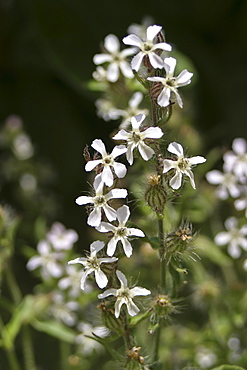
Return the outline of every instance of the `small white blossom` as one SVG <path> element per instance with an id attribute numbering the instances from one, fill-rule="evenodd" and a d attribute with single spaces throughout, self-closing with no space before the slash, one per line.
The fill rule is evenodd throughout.
<path id="1" fill-rule="evenodd" d="M 238 226 L 238 220 L 234 217 L 229 217 L 225 222 L 225 227 L 227 231 L 219 232 L 215 237 L 215 243 L 218 245 L 228 245 L 228 252 L 233 258 L 237 258 L 241 255 L 241 251 L 240 247 L 242 247 L 246 252 L 247 248 L 247 224 L 243 226 L 240 229 Z"/>
<path id="2" fill-rule="evenodd" d="M 133 78 L 133 74 L 129 64 L 126 59 L 130 55 L 134 54 L 135 50 L 134 48 L 130 48 L 120 51 L 120 44 L 118 39 L 115 35 L 111 34 L 105 37 L 104 43 L 104 47 L 107 53 L 97 54 L 94 56 L 93 60 L 96 65 L 99 65 L 107 62 L 109 64 L 107 68 L 106 74 L 108 81 L 112 82 L 116 82 L 119 78 L 119 71 L 121 71 L 124 76 L 128 78 Z"/>
<path id="3" fill-rule="evenodd" d="M 127 170 L 125 165 L 121 163 L 115 162 L 115 158 L 123 154 L 127 151 L 126 147 L 122 145 L 114 147 L 111 154 L 107 154 L 105 146 L 101 139 L 95 139 L 91 145 L 94 149 L 102 155 L 102 159 L 92 160 L 88 161 L 85 166 L 85 171 L 91 171 L 100 164 L 103 166 L 103 170 L 100 175 L 103 183 L 105 183 L 108 187 L 112 186 L 114 181 L 114 177 L 112 172 L 112 168 L 118 178 L 123 178 L 126 174 Z"/>
<path id="4" fill-rule="evenodd" d="M 172 94 L 174 95 L 176 100 L 181 108 L 183 107 L 183 103 L 181 98 L 177 90 L 180 87 L 185 86 L 191 83 L 191 79 L 194 74 L 187 71 L 188 70 L 184 70 L 176 77 L 174 77 L 174 73 L 176 65 L 176 59 L 171 57 L 169 58 L 165 58 L 164 63 L 164 67 L 166 71 L 166 77 L 148 77 L 147 80 L 159 83 L 164 86 L 157 99 L 157 102 L 160 106 L 165 107 L 169 105 L 171 100 Z"/>
<path id="5" fill-rule="evenodd" d="M 30 258 L 27 264 L 27 270 L 34 270 L 40 267 L 43 280 L 47 280 L 52 277 L 57 278 L 61 277 L 63 273 L 63 267 L 60 261 L 64 258 L 64 252 L 54 252 L 50 244 L 46 240 L 42 240 L 38 243 L 37 250 L 39 254 L 34 256 Z"/>
<path id="6" fill-rule="evenodd" d="M 107 81 L 107 71 L 101 66 L 97 66 L 95 71 L 92 74 L 92 76 L 96 81 L 103 82 Z"/>
<path id="7" fill-rule="evenodd" d="M 53 223 L 50 230 L 47 234 L 46 236 L 47 238 L 56 250 L 70 250 L 75 242 L 78 240 L 78 235 L 75 230 L 71 229 L 66 229 L 64 225 L 63 224 L 59 222 L 54 222 L 56 223 Z"/>
<path id="8" fill-rule="evenodd" d="M 132 24 L 128 27 L 127 32 L 130 34 L 134 34 L 138 36 L 142 39 L 145 39 L 146 35 L 146 31 L 148 27 L 152 25 L 154 22 L 153 18 L 149 16 L 145 16 L 142 20 L 141 24 L 134 23 Z"/>
<path id="9" fill-rule="evenodd" d="M 112 221 L 116 219 L 116 212 L 113 208 L 109 206 L 107 202 L 111 199 L 116 198 L 126 198 L 127 194 L 127 189 L 121 189 L 117 188 L 113 189 L 107 193 L 103 195 L 104 184 L 101 180 L 101 175 L 96 175 L 93 185 L 95 192 L 95 196 L 80 196 L 75 200 L 76 204 L 80 205 L 93 204 L 93 209 L 90 214 L 87 221 L 88 225 L 95 227 L 99 226 L 102 216 L 102 210 L 103 210 L 108 220 Z"/>
<path id="10" fill-rule="evenodd" d="M 97 253 L 104 248 L 104 242 L 98 241 L 94 241 L 90 246 L 90 254 L 87 258 L 83 257 L 80 257 L 75 259 L 68 262 L 68 264 L 74 264 L 79 263 L 83 265 L 84 266 L 84 270 L 82 274 L 81 281 L 81 289 L 84 290 L 85 286 L 85 282 L 88 275 L 94 272 L 97 285 L 102 289 L 102 288 L 106 287 L 108 281 L 107 277 L 101 269 L 101 264 L 104 263 L 110 263 L 115 262 L 119 259 L 115 257 L 107 258 L 99 258 L 97 257 Z"/>
<path id="11" fill-rule="evenodd" d="M 138 115 L 131 118 L 132 130 L 128 132 L 122 129 L 112 138 L 115 140 L 122 140 L 127 141 L 127 148 L 126 157 L 130 165 L 134 164 L 133 163 L 133 152 L 136 147 L 139 151 L 143 159 L 147 161 L 154 155 L 154 150 L 145 144 L 145 139 L 149 138 L 153 139 L 157 139 L 162 138 L 163 134 L 162 130 L 158 127 L 151 127 L 147 128 L 140 132 L 140 127 L 146 116 L 143 113 Z"/>
<path id="12" fill-rule="evenodd" d="M 149 109 L 140 109 L 139 106 L 143 99 L 143 95 L 141 92 L 137 91 L 132 96 L 129 101 L 128 106 L 125 110 L 119 110 L 120 116 L 124 118 L 123 119 L 119 127 L 121 129 L 127 128 L 130 124 L 130 121 L 131 117 L 141 114 L 147 115 L 149 111 L 147 110 Z"/>
<path id="13" fill-rule="evenodd" d="M 128 288 L 126 276 L 121 272 L 117 270 L 116 273 L 119 280 L 122 286 L 118 289 L 113 289 L 115 288 L 108 289 L 104 292 L 103 293 L 98 295 L 98 298 L 101 299 L 105 298 L 111 295 L 115 296 L 117 299 L 115 303 L 115 315 L 117 319 L 119 317 L 121 308 L 123 304 L 126 304 L 128 312 L 130 316 L 134 316 L 139 312 L 139 308 L 134 304 L 133 299 L 136 296 L 145 296 L 150 294 L 152 293 L 148 290 L 140 287 Z"/>
<path id="14" fill-rule="evenodd" d="M 247 141 L 243 138 L 237 138 L 233 140 L 232 147 L 233 151 L 229 151 L 224 154 L 223 158 L 225 163 L 224 164 L 224 171 L 231 172 L 232 172 L 238 177 L 241 182 L 242 179 L 242 182 L 246 183 L 247 173 Z"/>
<path id="15" fill-rule="evenodd" d="M 81 293 L 80 285 L 81 275 L 81 271 L 79 271 L 74 265 L 70 265 L 65 267 L 66 276 L 63 277 L 58 281 L 58 285 L 59 289 L 63 290 L 67 290 L 69 297 L 73 298 L 77 298 Z M 93 288 L 91 282 L 87 280 L 84 287 L 84 291 L 87 293 L 91 292 Z"/>
<path id="16" fill-rule="evenodd" d="M 20 133 L 14 138 L 13 143 L 13 148 L 12 148 L 15 155 L 19 160 L 24 160 L 28 159 L 32 157 L 34 153 L 34 148 L 29 136 L 28 135 L 24 133 Z"/>
<path id="17" fill-rule="evenodd" d="M 109 333 L 109 331 L 106 327 L 102 326 L 93 327 L 91 324 L 83 322 L 80 322 L 77 327 L 81 334 L 79 334 L 76 338 L 76 343 L 81 346 L 83 354 L 87 356 L 91 354 L 94 350 L 99 351 L 103 349 L 104 348 L 101 344 L 96 341 L 92 339 L 87 337 L 88 336 L 93 336 L 93 334 L 97 335 L 97 336 L 102 338 L 106 337 Z"/>
<path id="18" fill-rule="evenodd" d="M 147 56 L 151 64 L 154 68 L 158 68 L 163 69 L 163 59 L 157 54 L 157 50 L 172 51 L 172 46 L 164 42 L 156 42 L 156 37 L 160 31 L 161 31 L 162 27 L 157 25 L 152 25 L 147 28 L 146 36 L 146 40 L 142 40 L 141 38 L 134 34 L 129 35 L 123 38 L 123 43 L 127 45 L 138 47 L 140 50 L 138 54 L 132 59 L 131 63 L 132 69 L 138 72 L 140 68 L 143 58 Z"/>
<path id="19" fill-rule="evenodd" d="M 108 243 L 107 248 L 107 254 L 112 257 L 115 252 L 118 241 L 121 241 L 124 251 L 127 257 L 130 257 L 132 254 L 132 247 L 128 239 L 129 237 L 133 236 L 144 237 L 145 235 L 141 230 L 134 228 L 127 228 L 125 225 L 130 215 L 129 207 L 125 205 L 121 206 L 123 207 L 118 208 L 117 213 L 117 218 L 119 223 L 117 227 L 109 223 L 103 222 L 99 225 L 96 229 L 101 232 L 112 232 L 113 236 Z"/>
<path id="20" fill-rule="evenodd" d="M 228 198 L 229 194 L 234 198 L 236 198 L 241 195 L 241 190 L 238 184 L 237 183 L 237 179 L 235 175 L 233 173 L 229 172 L 223 173 L 218 170 L 213 170 L 211 171 L 210 171 L 206 174 L 206 178 L 208 182 L 214 185 L 218 185 L 217 189 L 216 190 L 216 194 L 218 198 L 223 200 Z"/>
<path id="21" fill-rule="evenodd" d="M 52 298 L 53 300 L 48 309 L 49 314 L 53 316 L 57 321 L 61 321 L 65 323 L 66 325 L 71 326 L 75 325 L 78 319 L 77 312 L 79 308 L 79 303 L 75 301 L 65 301 L 65 298 L 63 293 L 59 292 L 53 292 L 52 294 Z"/>
<path id="22" fill-rule="evenodd" d="M 97 115 L 101 118 L 102 118 L 106 121 L 115 120 L 119 119 L 121 117 L 122 111 L 116 108 L 110 100 L 102 99 L 97 99 L 95 103 L 95 105 L 97 109 Z"/>
<path id="23" fill-rule="evenodd" d="M 191 185 L 194 189 L 196 188 L 194 180 L 194 176 L 191 170 L 192 166 L 198 164 L 203 163 L 207 160 L 201 156 L 197 156 L 189 158 L 184 157 L 184 151 L 182 145 L 178 143 L 174 142 L 170 143 L 167 150 L 177 156 L 177 160 L 173 160 L 165 159 L 163 162 L 164 167 L 163 169 L 163 173 L 166 173 L 172 169 L 176 170 L 175 171 L 175 175 L 171 179 L 169 183 L 172 188 L 176 190 L 180 188 L 182 183 L 182 178 L 184 174 L 189 177 Z"/>

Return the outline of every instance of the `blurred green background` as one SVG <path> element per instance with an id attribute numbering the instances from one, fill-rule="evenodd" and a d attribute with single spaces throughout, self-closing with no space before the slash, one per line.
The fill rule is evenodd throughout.
<path id="1" fill-rule="evenodd" d="M 219 144 L 229 144 L 234 136 L 246 137 L 247 29 L 247 2 L 243 0 L 176 0 L 150 1 L 144 0 L 140 3 L 132 0 L 121 2 L 110 0 L 101 1 L 55 0 L 0 0 L 0 122 L 4 121 L 9 114 L 19 114 L 24 122 L 24 126 L 35 144 L 39 155 L 48 159 L 58 173 L 56 191 L 61 203 L 61 211 L 59 219 L 67 225 L 83 233 L 85 212 L 74 204 L 74 199 L 85 186 L 82 151 L 86 143 L 90 144 L 92 139 L 96 137 L 107 138 L 112 126 L 96 117 L 94 103 L 96 96 L 86 90 L 86 83 L 91 77 L 94 67 L 92 60 L 93 55 L 99 52 L 99 44 L 108 33 L 115 33 L 120 39 L 127 34 L 127 27 L 132 23 L 140 23 L 144 15 L 151 15 L 157 24 L 162 25 L 166 33 L 166 40 L 191 59 L 198 72 L 199 77 L 195 87 L 195 114 L 193 124 L 203 136 L 206 149 Z"/>

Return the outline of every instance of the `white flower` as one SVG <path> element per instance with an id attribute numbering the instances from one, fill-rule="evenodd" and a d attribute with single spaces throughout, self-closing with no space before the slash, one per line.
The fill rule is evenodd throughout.
<path id="1" fill-rule="evenodd" d="M 130 34 L 134 34 L 138 36 L 143 39 L 146 37 L 146 33 L 147 27 L 148 27 L 153 24 L 154 21 L 153 18 L 149 16 L 145 16 L 142 20 L 141 24 L 138 24 L 134 23 L 129 26 L 127 30 L 128 33 Z"/>
<path id="2" fill-rule="evenodd" d="M 64 225 L 63 224 L 59 222 L 54 222 L 56 223 L 53 223 L 50 230 L 47 234 L 46 236 L 47 238 L 51 243 L 55 249 L 60 250 L 67 250 L 71 249 L 73 245 L 78 239 L 78 235 L 75 230 L 71 229 L 66 229 Z"/>
<path id="3" fill-rule="evenodd" d="M 49 314 L 51 314 L 57 321 L 61 321 L 65 323 L 66 325 L 71 326 L 75 325 L 78 320 L 77 313 L 77 312 L 79 308 L 79 303 L 75 301 L 65 301 L 65 298 L 63 293 L 54 291 L 56 292 L 52 292 L 52 297 L 53 301 L 50 305 L 48 309 Z"/>
<path id="4" fill-rule="evenodd" d="M 133 299 L 136 296 L 145 296 L 150 294 L 152 293 L 148 290 L 140 287 L 128 288 L 126 276 L 121 272 L 117 270 L 116 273 L 119 280 L 122 286 L 118 289 L 113 289 L 115 288 L 108 289 L 104 292 L 103 293 L 98 295 L 98 298 L 101 299 L 105 298 L 111 295 L 115 296 L 117 299 L 115 303 L 115 315 L 117 319 L 119 317 L 121 308 L 123 304 L 126 304 L 128 312 L 130 316 L 134 316 L 139 312 L 139 308 L 134 304 Z"/>
<path id="5" fill-rule="evenodd" d="M 130 121 L 131 117 L 141 114 L 143 114 L 147 115 L 148 113 L 148 109 L 141 109 L 140 110 L 139 105 L 143 99 L 143 95 L 141 92 L 137 91 L 132 96 L 129 101 L 128 106 L 125 110 L 119 110 L 120 115 L 124 118 L 123 119 L 119 127 L 120 128 L 126 128 L 130 125 Z"/>
<path id="6" fill-rule="evenodd" d="M 93 327 L 90 323 L 80 322 L 77 327 L 78 329 L 82 334 L 77 335 L 76 340 L 75 340 L 77 344 L 81 345 L 83 354 L 87 356 L 91 354 L 94 350 L 99 351 L 103 349 L 102 345 L 96 341 L 90 338 L 87 337 L 89 336 L 93 337 L 93 333 L 94 334 L 102 338 L 106 337 L 109 333 L 109 331 L 106 327 L 102 326 Z"/>
<path id="7" fill-rule="evenodd" d="M 237 219 L 234 217 L 229 217 L 225 222 L 225 227 L 227 231 L 219 232 L 215 237 L 215 243 L 218 245 L 228 245 L 228 253 L 234 258 L 238 258 L 241 254 L 241 252 L 240 247 L 241 247 L 245 250 L 247 250 L 247 224 L 239 228 Z"/>
<path id="8" fill-rule="evenodd" d="M 227 199 L 229 193 L 233 198 L 237 198 L 241 193 L 240 188 L 237 183 L 237 179 L 235 175 L 234 174 L 229 172 L 223 173 L 218 170 L 211 170 L 213 171 L 209 171 L 206 175 L 206 178 L 208 182 L 214 185 L 219 185 L 216 190 L 216 195 L 217 195 L 219 199 Z"/>
<path id="9" fill-rule="evenodd" d="M 141 230 L 134 228 L 127 228 L 125 225 L 130 215 L 129 207 L 125 205 L 121 206 L 123 207 L 118 208 L 117 213 L 117 218 L 119 222 L 117 227 L 109 223 L 103 222 L 99 225 L 96 229 L 101 232 L 112 232 L 113 236 L 108 243 L 107 248 L 107 253 L 110 257 L 114 254 L 118 241 L 121 241 L 124 251 L 127 257 L 130 257 L 132 253 L 132 247 L 127 237 L 133 236 L 144 237 L 145 235 Z"/>
<path id="10" fill-rule="evenodd" d="M 165 159 L 163 162 L 164 167 L 163 169 L 163 173 L 166 173 L 172 169 L 176 170 L 175 171 L 175 175 L 171 179 L 169 183 L 172 188 L 176 190 L 181 187 L 182 181 L 182 175 L 185 175 L 189 177 L 191 185 L 194 189 L 196 188 L 194 180 L 194 176 L 191 170 L 191 166 L 198 164 L 203 163 L 207 160 L 201 156 L 197 156 L 189 158 L 184 157 L 184 153 L 182 145 L 178 143 L 174 142 L 170 143 L 167 150 L 177 156 L 177 160 L 173 160 Z"/>
<path id="11" fill-rule="evenodd" d="M 39 255 L 36 255 L 30 258 L 27 264 L 27 270 L 34 270 L 41 267 L 41 273 L 43 280 L 47 280 L 51 277 L 58 278 L 62 276 L 63 272 L 63 267 L 60 262 L 64 257 L 64 252 L 54 252 L 52 249 L 50 244 L 45 240 L 41 240 L 38 244 L 37 249 Z"/>
<path id="12" fill-rule="evenodd" d="M 34 152 L 34 148 L 29 136 L 28 135 L 24 133 L 19 133 L 14 139 L 12 144 L 13 146 L 13 148 L 12 148 L 15 155 L 19 160 L 24 160 L 28 159 L 33 156 Z"/>
<path id="13" fill-rule="evenodd" d="M 102 118 L 106 121 L 115 120 L 121 117 L 122 111 L 116 108 L 111 101 L 104 99 L 97 99 L 95 103 L 97 110 L 97 115 L 101 118 Z"/>
<path id="14" fill-rule="evenodd" d="M 152 25 L 147 28 L 146 37 L 145 41 L 141 40 L 137 35 L 133 34 L 127 36 L 123 38 L 123 44 L 134 46 L 139 48 L 140 52 L 132 59 L 131 63 L 132 69 L 138 72 L 140 68 L 143 59 L 146 55 L 148 57 L 151 64 L 154 68 L 158 68 L 163 69 L 163 59 L 158 55 L 157 55 L 156 51 L 159 50 L 171 51 L 172 47 L 168 44 L 164 42 L 158 42 L 157 44 L 155 39 L 159 32 L 161 31 L 162 27 L 157 25 Z"/>
<path id="15" fill-rule="evenodd" d="M 126 198 L 127 194 L 127 189 L 121 189 L 117 188 L 113 189 L 107 193 L 103 194 L 104 185 L 101 180 L 101 175 L 96 175 L 93 185 L 95 192 L 95 196 L 79 196 L 75 201 L 78 205 L 93 204 L 93 209 L 90 214 L 87 221 L 88 225 L 95 227 L 99 226 L 101 220 L 102 214 L 102 210 L 104 210 L 106 216 L 109 221 L 112 221 L 116 219 L 116 212 L 113 208 L 109 206 L 107 202 L 111 199 L 116 198 Z"/>
<path id="16" fill-rule="evenodd" d="M 113 185 L 114 178 L 113 176 L 112 169 L 113 169 L 118 178 L 123 178 L 126 174 L 127 170 L 124 164 L 115 162 L 115 158 L 123 154 L 127 151 L 126 147 L 122 145 L 114 147 L 111 154 L 107 154 L 105 146 L 101 139 L 95 139 L 92 143 L 92 147 L 98 152 L 102 155 L 102 159 L 92 160 L 88 161 L 85 166 L 85 171 L 92 171 L 96 166 L 100 164 L 103 166 L 103 170 L 100 175 L 103 183 L 104 183 L 109 187 Z"/>
<path id="17" fill-rule="evenodd" d="M 158 127 L 150 127 L 140 132 L 140 127 L 145 118 L 145 114 L 140 114 L 131 118 L 132 131 L 128 132 L 122 129 L 112 138 L 115 140 L 122 140 L 127 141 L 127 148 L 126 157 L 130 165 L 134 164 L 133 163 L 133 152 L 136 147 L 139 151 L 143 159 L 147 161 L 152 157 L 154 153 L 153 149 L 146 145 L 144 140 L 147 138 L 157 139 L 162 138 L 163 134 L 162 130 Z"/>
<path id="18" fill-rule="evenodd" d="M 106 73 L 108 81 L 113 82 L 117 81 L 119 77 L 119 71 L 121 71 L 124 76 L 128 78 L 133 78 L 133 74 L 129 64 L 126 60 L 127 57 L 131 55 L 135 52 L 135 48 L 130 48 L 120 51 L 120 46 L 118 38 L 115 35 L 111 34 L 105 37 L 104 46 L 106 53 L 96 54 L 93 59 L 94 63 L 98 65 L 108 62 L 109 64 Z"/>
<path id="19" fill-rule="evenodd" d="M 86 279 L 88 275 L 94 272 L 97 285 L 101 288 L 103 288 L 107 285 L 108 281 L 107 277 L 101 269 L 101 264 L 104 263 L 110 263 L 115 262 L 119 259 L 115 257 L 107 258 L 99 258 L 97 257 L 97 253 L 104 248 L 104 242 L 98 241 L 94 241 L 90 246 L 90 254 L 87 258 L 81 257 L 75 259 L 68 262 L 68 264 L 74 264 L 79 263 L 83 265 L 84 266 L 84 270 L 81 279 L 81 289 L 84 290 L 85 284 Z"/>
<path id="20" fill-rule="evenodd" d="M 245 177 L 245 182 L 246 184 L 247 170 L 247 142 L 245 139 L 241 138 L 237 138 L 233 140 L 232 147 L 233 151 L 229 151 L 224 154 L 223 158 L 225 163 L 224 164 L 224 170 L 230 172 L 230 171 L 234 173 L 240 180 L 244 177 Z"/>
<path id="21" fill-rule="evenodd" d="M 81 271 L 79 271 L 74 265 L 70 265 L 65 267 L 66 272 L 66 276 L 62 277 L 58 282 L 58 285 L 59 289 L 63 290 L 67 290 L 68 292 L 69 297 L 74 298 L 76 298 L 81 294 L 80 285 L 79 283 L 81 279 Z M 84 291 L 87 293 L 91 292 L 93 288 L 91 282 L 87 281 L 84 287 Z"/>
<path id="22" fill-rule="evenodd" d="M 174 77 L 174 73 L 176 65 L 176 59 L 171 57 L 169 58 L 165 58 L 164 63 L 164 67 L 166 71 L 166 77 L 148 77 L 147 80 L 160 83 L 164 86 L 161 92 L 158 96 L 157 102 L 160 106 L 165 107 L 170 104 L 171 94 L 174 94 L 179 106 L 182 108 L 183 104 L 182 100 L 178 92 L 177 93 L 177 88 L 190 84 L 193 73 L 188 72 L 187 70 L 183 70 L 177 77 Z"/>

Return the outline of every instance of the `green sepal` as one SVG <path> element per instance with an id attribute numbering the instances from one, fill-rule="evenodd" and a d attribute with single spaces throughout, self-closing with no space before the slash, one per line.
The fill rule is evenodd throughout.
<path id="1" fill-rule="evenodd" d="M 133 327 L 137 325 L 142 321 L 149 317 L 150 313 L 150 310 L 147 311 L 142 314 L 139 314 L 130 318 L 129 320 L 129 324 L 132 328 Z"/>

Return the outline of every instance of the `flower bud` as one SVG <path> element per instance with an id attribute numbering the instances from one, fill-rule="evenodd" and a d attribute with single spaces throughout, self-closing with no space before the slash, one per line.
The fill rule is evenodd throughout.
<path id="1" fill-rule="evenodd" d="M 165 206 L 167 196 L 166 191 L 164 187 L 160 182 L 160 175 L 152 175 L 154 176 L 150 176 L 149 181 L 150 186 L 149 187 L 145 194 L 145 199 L 149 206 L 156 212 L 159 217 L 163 217 L 164 206 Z"/>
<path id="2" fill-rule="evenodd" d="M 167 295 L 157 295 L 153 303 L 154 313 L 155 316 L 158 320 L 158 322 L 160 318 L 168 318 L 174 310 L 174 307 L 172 303 L 171 298 Z"/>
<path id="3" fill-rule="evenodd" d="M 129 350 L 126 351 L 127 356 L 127 360 L 125 368 L 129 370 L 139 370 L 144 369 L 144 359 L 140 354 L 141 347 L 135 347 L 135 346 Z"/>
<path id="4" fill-rule="evenodd" d="M 96 307 L 101 310 L 103 324 L 106 327 L 110 330 L 118 333 L 121 335 L 125 332 L 126 322 L 126 317 L 124 314 L 125 310 L 121 310 L 119 318 L 116 318 L 114 309 L 114 305 L 113 302 L 105 301 L 106 302 L 102 302 Z"/>

